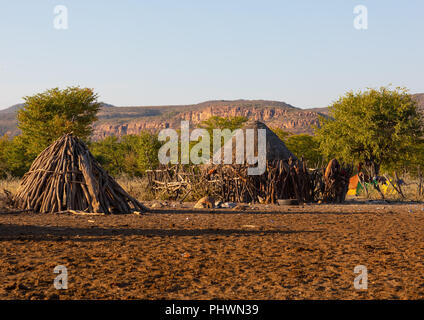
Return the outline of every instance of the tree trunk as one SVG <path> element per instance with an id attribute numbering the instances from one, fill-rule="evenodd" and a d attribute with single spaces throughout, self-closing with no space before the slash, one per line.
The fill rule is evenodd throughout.
<path id="1" fill-rule="evenodd" d="M 370 178 L 371 180 L 379 175 L 380 168 L 380 164 L 375 162 L 374 160 L 367 160 L 366 162 L 367 170 L 370 176 Z"/>
<path id="2" fill-rule="evenodd" d="M 366 164 L 369 175 L 370 181 L 371 183 L 378 192 L 383 200 L 385 199 L 385 197 L 378 184 L 378 179 L 377 181 L 373 181 L 379 176 L 380 168 L 380 164 L 375 162 L 374 160 L 369 160 L 365 162 L 367 163 Z"/>
<path id="3" fill-rule="evenodd" d="M 395 183 L 397 184 L 399 191 L 399 192 L 404 199 L 405 197 L 402 190 L 400 183 L 399 185 L 399 180 L 398 176 L 397 171 L 394 172 L 395 176 Z"/>

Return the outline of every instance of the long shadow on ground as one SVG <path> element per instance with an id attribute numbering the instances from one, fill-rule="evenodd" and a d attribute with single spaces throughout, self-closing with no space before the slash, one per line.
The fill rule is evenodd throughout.
<path id="1" fill-rule="evenodd" d="M 154 236 L 165 237 L 204 236 L 225 236 L 236 235 L 245 236 L 279 234 L 284 235 L 298 233 L 315 233 L 323 231 L 291 230 L 248 230 L 226 229 L 137 229 L 131 228 L 127 229 L 115 228 L 102 228 L 96 227 L 86 228 L 64 227 L 36 226 L 30 225 L 24 226 L 20 225 L 9 224 L 5 225 L 0 225 L 0 241 L 24 240 L 41 241 L 65 241 L 69 240 L 80 241 L 106 241 L 111 239 L 106 237 L 121 236 L 145 236 L 150 237 Z M 104 237 L 102 238 L 79 238 L 81 237 Z"/>
<path id="2" fill-rule="evenodd" d="M 290 208 L 290 211 L 286 209 L 282 209 L 281 211 L 275 211 L 253 210 L 249 209 L 244 211 L 236 211 L 225 209 L 183 209 L 179 208 L 173 209 L 149 209 L 148 214 L 224 214 L 233 215 L 237 214 L 250 215 L 291 215 L 295 214 L 304 215 L 347 215 L 370 214 L 380 213 L 376 211 L 365 210 L 363 211 L 348 211 L 353 209 L 346 207 L 346 212 L 340 211 L 296 211 L 296 208 Z M 388 214 L 395 213 L 394 210 L 384 211 L 383 212 Z"/>

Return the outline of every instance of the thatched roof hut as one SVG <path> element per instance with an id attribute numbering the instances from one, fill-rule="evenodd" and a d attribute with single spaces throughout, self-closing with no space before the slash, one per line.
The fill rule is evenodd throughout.
<path id="1" fill-rule="evenodd" d="M 244 141 L 244 153 L 246 158 L 246 129 L 253 129 L 254 136 L 253 140 L 254 144 L 254 155 L 258 157 L 258 129 L 265 129 L 266 144 L 265 148 L 266 152 L 265 156 L 267 161 L 282 160 L 286 161 L 290 159 L 297 160 L 296 156 L 289 150 L 281 139 L 270 129 L 263 123 L 259 121 L 255 120 L 251 120 L 247 122 L 241 129 L 243 133 Z M 219 152 L 221 152 L 221 159 L 224 159 L 224 151 L 227 145 L 232 143 L 232 154 L 233 164 L 236 163 L 236 143 L 237 139 L 235 135 L 234 137 L 223 146 Z"/>
<path id="2" fill-rule="evenodd" d="M 308 171 L 305 162 L 299 161 L 276 134 L 260 121 L 249 121 L 232 137 L 228 137 L 227 142 L 214 156 L 214 163 L 200 166 L 201 170 L 196 170 L 192 166 L 188 168 L 181 165 L 169 167 L 163 170 L 151 171 L 148 176 L 152 190 L 158 194 L 171 191 L 170 186 L 175 187 L 171 190 L 176 199 L 181 195 L 183 201 L 191 192 L 211 196 L 224 202 L 237 202 L 248 203 L 252 202 L 269 203 L 276 203 L 278 199 L 296 199 L 300 202 L 314 202 L 315 179 Z M 259 130 L 264 130 L 265 139 L 262 151 L 258 153 Z M 253 157 L 258 159 L 249 159 L 245 152 L 248 146 L 254 152 Z M 241 159 L 237 159 L 237 152 L 241 155 L 240 148 L 243 152 Z M 238 137 L 239 143 L 243 148 L 236 147 Z M 221 164 L 217 159 L 220 152 L 221 156 Z M 225 155 L 229 159 L 224 159 Z"/>
<path id="3" fill-rule="evenodd" d="M 129 213 L 135 211 L 142 212 L 146 209 L 143 205 L 126 193 L 120 185 L 106 172 L 94 158 L 83 141 L 70 134 L 66 134 L 57 140 L 47 148 L 34 160 L 29 171 L 24 176 L 16 194 L 13 199 L 15 206 L 24 210 L 29 210 L 42 213 L 52 213 L 70 210 L 97 213 Z"/>

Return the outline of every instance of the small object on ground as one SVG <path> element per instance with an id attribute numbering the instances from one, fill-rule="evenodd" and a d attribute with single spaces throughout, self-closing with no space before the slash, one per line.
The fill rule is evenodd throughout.
<path id="1" fill-rule="evenodd" d="M 105 215 L 105 213 L 99 212 L 89 212 L 77 210 L 65 210 L 67 211 L 61 211 L 56 213 L 59 214 L 71 214 L 78 215 L 95 216 L 100 216 Z"/>
<path id="2" fill-rule="evenodd" d="M 93 220 L 88 220 L 88 222 L 92 223 L 96 222 Z"/>
<path id="3" fill-rule="evenodd" d="M 243 225 L 240 227 L 247 228 L 256 228 L 259 226 L 253 225 Z"/>
<path id="4" fill-rule="evenodd" d="M 185 258 L 189 258 L 192 256 L 188 253 L 185 253 L 181 255 L 183 256 L 181 257 Z"/>
<path id="5" fill-rule="evenodd" d="M 163 204 L 159 202 L 156 202 L 152 204 L 151 207 L 152 208 L 161 208 L 165 206 Z"/>
<path id="6" fill-rule="evenodd" d="M 214 206 L 215 202 L 213 198 L 208 196 L 206 196 L 202 198 L 195 204 L 194 208 L 198 209 L 203 208 L 214 208 Z"/>
<path id="7" fill-rule="evenodd" d="M 265 199 L 260 196 L 257 196 L 259 203 L 264 204 L 265 203 Z"/>
<path id="8" fill-rule="evenodd" d="M 214 205 L 215 205 L 215 208 L 222 208 L 223 203 L 220 201 L 216 201 Z"/>
<path id="9" fill-rule="evenodd" d="M 279 205 L 297 205 L 299 204 L 298 200 L 294 199 L 278 199 L 277 201 Z"/>
<path id="10" fill-rule="evenodd" d="M 231 202 L 225 202 L 227 203 L 223 203 L 221 206 L 221 208 L 233 208 L 237 206 L 237 203 Z"/>
<path id="11" fill-rule="evenodd" d="M 247 205 L 239 204 L 235 206 L 235 208 L 234 206 L 232 210 L 237 211 L 237 210 L 241 210 L 243 211 L 247 210 L 248 206 Z"/>

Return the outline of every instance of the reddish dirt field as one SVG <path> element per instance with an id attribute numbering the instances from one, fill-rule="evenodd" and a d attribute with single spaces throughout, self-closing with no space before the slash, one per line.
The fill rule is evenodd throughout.
<path id="1" fill-rule="evenodd" d="M 0 299 L 272 299 L 424 299 L 424 205 L 347 204 L 342 205 L 269 206 L 258 205 L 253 209 L 238 211 L 228 209 L 200 210 L 170 206 L 152 211 L 144 215 L 100 216 L 46 215 L 29 213 L 0 215 Z M 53 285 L 54 277 L 53 268 L 58 265 L 66 265 L 69 275 L 68 290 L 56 290 Z M 368 268 L 368 290 L 354 289 L 354 267 L 363 264 Z"/>

